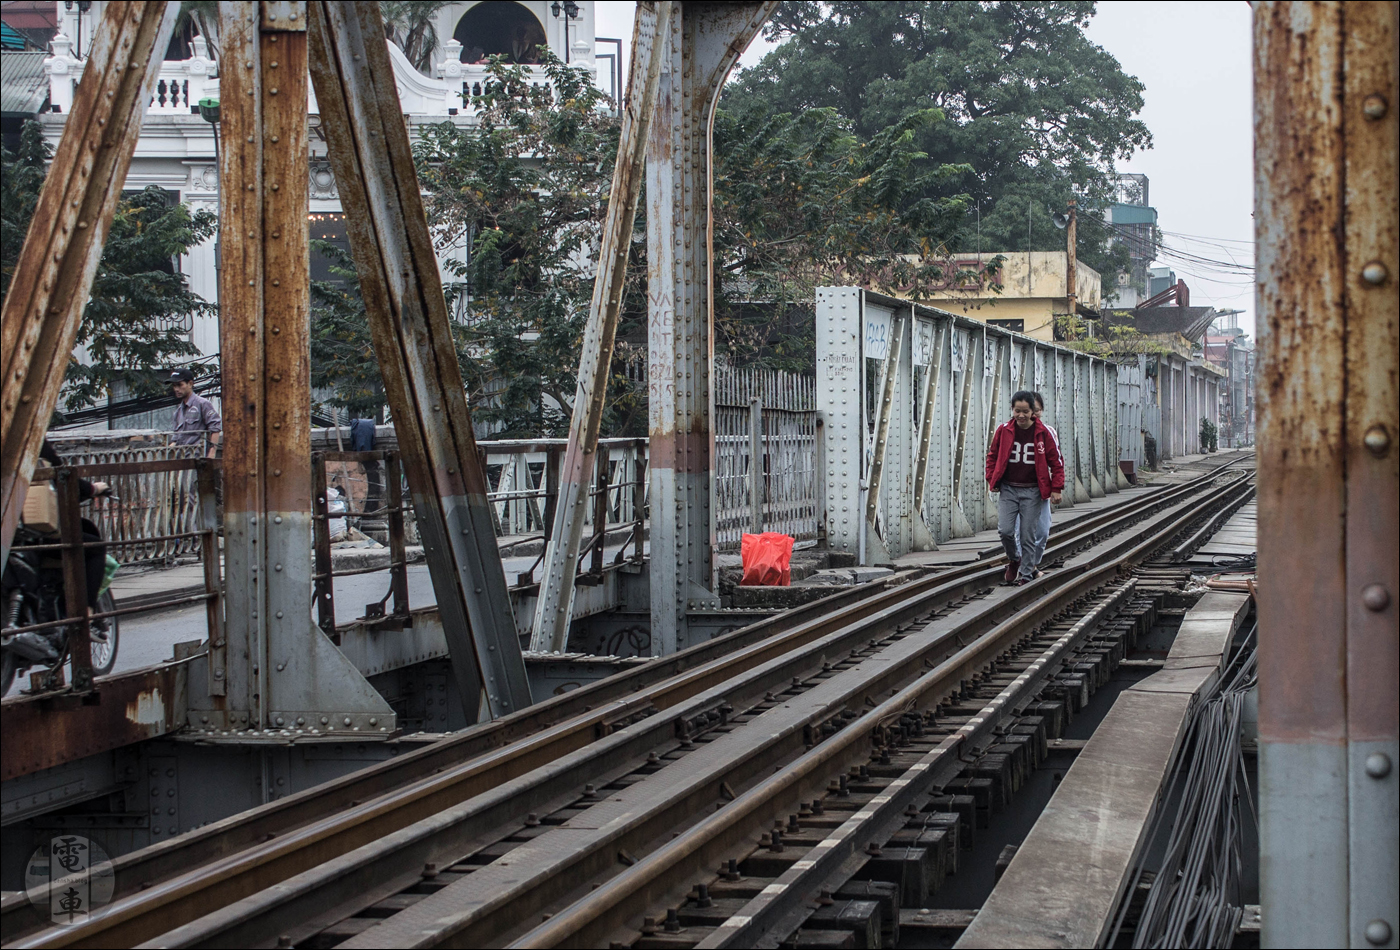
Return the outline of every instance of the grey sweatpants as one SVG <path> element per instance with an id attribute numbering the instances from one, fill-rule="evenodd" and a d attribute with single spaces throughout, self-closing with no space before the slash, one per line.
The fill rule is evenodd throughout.
<path id="1" fill-rule="evenodd" d="M 1020 561 L 1019 577 L 1028 579 L 1033 576 L 1042 556 L 1045 540 L 1041 537 L 1039 528 L 1044 509 L 1050 502 L 1042 498 L 1038 487 L 1018 487 L 1003 483 L 1000 487 L 998 509 L 998 532 L 1008 559 Z"/>

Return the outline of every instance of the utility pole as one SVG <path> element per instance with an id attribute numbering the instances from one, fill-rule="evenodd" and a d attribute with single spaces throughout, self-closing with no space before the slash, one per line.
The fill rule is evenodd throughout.
<path id="1" fill-rule="evenodd" d="M 1076 210 L 1076 199 L 1070 199 L 1068 203 L 1067 244 L 1067 271 L 1066 275 L 1067 287 L 1067 306 L 1069 315 L 1073 317 L 1077 311 L 1076 275 L 1077 271 L 1076 240 L 1077 217 Z"/>

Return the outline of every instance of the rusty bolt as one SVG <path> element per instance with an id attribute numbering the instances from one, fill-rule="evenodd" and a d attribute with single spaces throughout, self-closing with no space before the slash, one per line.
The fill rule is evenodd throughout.
<path id="1" fill-rule="evenodd" d="M 1363 442 L 1369 451 L 1378 458 L 1384 456 L 1390 447 L 1390 436 L 1384 424 L 1377 424 L 1368 428 L 1363 438 Z"/>
<path id="2" fill-rule="evenodd" d="M 1388 110 L 1388 103 L 1384 96 L 1377 94 L 1370 94 L 1363 101 L 1363 112 L 1367 118 L 1374 121 L 1384 117 Z"/>
<path id="3" fill-rule="evenodd" d="M 1376 612 L 1383 610 L 1390 604 L 1389 592 L 1382 584 L 1371 584 L 1364 588 L 1361 595 L 1362 602 L 1367 609 Z"/>
<path id="4" fill-rule="evenodd" d="M 1372 260 L 1363 266 L 1362 273 L 1362 278 L 1368 283 L 1374 286 L 1378 286 L 1384 283 L 1388 276 L 1388 271 L 1384 264 L 1379 261 Z"/>

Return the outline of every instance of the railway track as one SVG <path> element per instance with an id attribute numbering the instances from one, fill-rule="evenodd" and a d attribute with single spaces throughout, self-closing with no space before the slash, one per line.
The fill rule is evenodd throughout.
<path id="1" fill-rule="evenodd" d="M 1187 538 L 1250 491 L 1250 479 L 1222 469 L 1056 531 L 1046 558 L 1060 569 L 1023 588 L 999 588 L 1000 558 L 855 597 L 847 593 L 590 687 L 316 790 L 320 795 L 293 798 L 121 860 L 116 901 L 79 926 L 42 931 L 6 943 L 15 946 L 598 946 L 773 946 L 798 930 L 856 940 L 851 921 L 865 919 L 866 937 L 897 922 L 898 897 L 909 907 L 920 888 L 883 879 L 898 873 L 929 881 L 957 858 L 958 828 L 1002 786 L 975 774 L 952 811 L 926 811 L 932 790 L 946 791 L 970 765 L 993 757 L 1013 785 L 1057 732 L 1046 690 L 1065 695 L 1086 648 L 1104 668 L 1129 639 L 1150 605 L 1124 570 Z"/>

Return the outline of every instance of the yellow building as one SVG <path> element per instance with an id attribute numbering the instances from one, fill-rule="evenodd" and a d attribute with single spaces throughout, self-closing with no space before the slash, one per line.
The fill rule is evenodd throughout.
<path id="1" fill-rule="evenodd" d="M 948 288 L 937 292 L 926 302 L 941 309 L 966 315 L 1046 341 L 1053 340 L 1055 317 L 1067 315 L 1070 311 L 1067 293 L 1067 251 L 986 252 L 956 254 L 951 260 L 958 271 L 978 271 L 998 256 L 1003 258 L 999 273 L 1000 293 L 988 284 L 969 283 L 959 286 L 950 281 Z M 1102 292 L 1100 273 L 1078 261 L 1076 269 L 1076 313 L 1099 310 Z"/>

